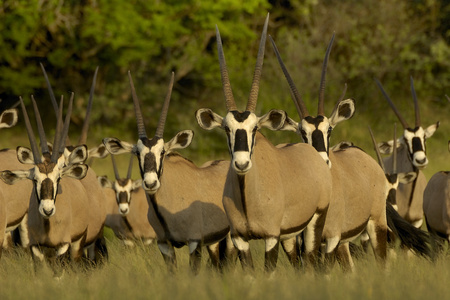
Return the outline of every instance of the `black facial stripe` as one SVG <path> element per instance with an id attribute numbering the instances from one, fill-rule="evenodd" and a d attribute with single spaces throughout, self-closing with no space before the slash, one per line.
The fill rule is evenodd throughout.
<path id="1" fill-rule="evenodd" d="M 236 129 L 235 137 L 234 152 L 241 151 L 249 151 L 248 145 L 247 132 L 243 129 L 238 129 L 237 131 Z"/>
<path id="2" fill-rule="evenodd" d="M 243 122 L 249 117 L 250 113 L 249 111 L 240 112 L 236 111 L 231 111 L 236 121 L 241 123 Z"/>
<path id="3" fill-rule="evenodd" d="M 118 198 L 118 202 L 119 204 L 122 203 L 128 203 L 128 193 L 126 192 L 119 192 Z"/>
<path id="4" fill-rule="evenodd" d="M 54 193 L 54 187 L 53 182 L 51 179 L 47 178 L 43 180 L 41 184 L 40 195 L 40 200 L 45 199 L 53 199 Z"/>
<path id="5" fill-rule="evenodd" d="M 424 151 L 424 148 L 423 150 L 421 139 L 418 137 L 413 137 L 412 142 L 412 149 L 413 153 L 414 153 L 418 151 Z"/>
<path id="6" fill-rule="evenodd" d="M 389 183 L 393 184 L 397 182 L 398 175 L 396 174 L 386 174 L 386 177 Z"/>
<path id="7" fill-rule="evenodd" d="M 323 152 L 327 151 L 326 147 L 325 146 L 323 132 L 317 129 L 313 131 L 312 136 L 312 146 L 319 152 Z"/>
<path id="8" fill-rule="evenodd" d="M 387 202 L 391 203 L 392 205 L 396 205 L 396 189 L 390 189 L 388 193 L 387 200 Z"/>

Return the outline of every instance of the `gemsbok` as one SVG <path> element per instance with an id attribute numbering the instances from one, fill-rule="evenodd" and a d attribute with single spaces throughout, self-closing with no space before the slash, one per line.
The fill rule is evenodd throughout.
<path id="1" fill-rule="evenodd" d="M 115 181 L 111 181 L 105 176 L 99 176 L 98 179 L 105 192 L 105 198 L 108 213 L 106 219 L 105 225 L 113 230 L 116 236 L 123 241 L 126 246 L 133 246 L 136 240 L 140 240 L 145 245 L 151 244 L 156 238 L 156 234 L 148 221 L 147 214 L 149 208 L 145 192 L 142 187 L 142 179 L 132 180 L 131 177 L 134 155 L 131 155 L 127 174 L 126 178 L 120 177 L 115 161 L 114 155 L 111 155 L 112 162 L 115 175 Z"/>
<path id="2" fill-rule="evenodd" d="M 62 155 L 69 126 L 73 99 L 72 94 L 64 124 L 62 118 L 62 98 L 61 101 L 52 152 L 50 153 L 41 119 L 36 103 L 32 98 L 41 145 L 41 156 L 22 98 L 20 98 L 21 106 L 31 148 L 17 147 L 17 158 L 21 163 L 34 165 L 30 170 L 4 171 L 0 172 L 0 179 L 9 184 L 14 184 L 22 180 L 27 179 L 33 182 L 32 191 L 35 196 L 30 200 L 28 212 L 28 224 L 31 254 L 37 271 L 38 266 L 53 253 L 56 254 L 56 259 L 49 260 L 50 265 L 57 276 L 72 257 L 75 261 L 83 255 L 84 248 L 93 245 L 103 233 L 103 223 L 98 217 L 100 208 L 88 201 L 87 193 L 80 181 L 86 175 L 88 167 L 82 163 L 86 158 L 87 152 L 86 145 L 75 148 L 67 162 Z M 43 252 L 43 248 L 49 248 L 55 250 Z"/>
<path id="3" fill-rule="evenodd" d="M 386 200 L 387 219 L 391 241 L 395 241 L 396 237 L 399 237 L 402 245 L 413 251 L 416 255 L 420 255 L 427 258 L 432 258 L 429 246 L 430 239 L 428 233 L 420 229 L 415 227 L 400 216 L 396 209 L 396 191 L 400 182 L 405 184 L 414 180 L 416 176 L 416 172 L 400 173 L 397 172 L 397 160 L 395 151 L 393 154 L 392 166 L 392 170 L 389 174 L 384 165 L 381 154 L 370 126 L 369 131 L 379 164 L 385 174 L 388 187 L 388 197 Z M 396 124 L 394 124 L 394 128 L 393 147 L 396 148 Z"/>
<path id="4" fill-rule="evenodd" d="M 434 250 L 438 253 L 442 250 L 443 246 L 442 239 L 443 239 L 450 243 L 450 171 L 440 171 L 433 175 L 430 179 L 424 191 L 423 207 L 426 223 L 428 230 L 432 235 L 432 243 Z M 450 153 L 450 140 L 448 143 L 448 149 Z"/>
<path id="5" fill-rule="evenodd" d="M 81 179 L 81 183 L 87 192 L 88 199 L 92 205 L 100 207 L 99 214 L 100 212 L 99 218 L 106 221 L 107 210 L 104 191 L 97 179 L 97 175 L 92 168 L 89 168 L 85 177 Z M 65 148 L 63 153 L 66 160 L 66 164 L 69 164 L 69 159 L 71 156 L 74 149 L 78 149 L 78 145 L 86 145 L 88 133 L 90 116 L 91 114 L 93 102 L 93 98 L 98 70 L 98 66 L 95 70 L 92 82 L 85 116 L 83 121 L 82 130 L 78 142 L 75 146 L 71 144 L 68 135 L 66 139 L 63 143 Z M 104 259 L 108 259 L 108 252 L 106 246 L 106 241 L 102 235 L 95 243 L 95 247 L 91 247 L 87 257 L 92 260 L 102 263 Z M 104 146 L 102 143 L 101 145 L 88 150 L 86 159 L 89 158 L 103 158 L 107 156 L 109 152 L 104 150 Z M 58 112 L 59 108 L 51 85 L 44 67 L 41 63 L 41 68 L 46 82 L 52 104 L 54 108 L 56 116 Z M 50 152 L 52 149 L 51 143 L 49 144 Z"/>
<path id="6" fill-rule="evenodd" d="M 4 239 L 7 234 L 9 237 L 12 230 L 20 226 L 20 228 L 26 229 L 26 215 L 31 193 L 31 182 L 25 183 L 20 186 L 13 187 L 8 185 L 3 182 L 0 182 L 0 258 L 2 252 Z M 11 167 L 20 168 L 21 164 L 17 161 L 17 157 L 14 150 L 2 149 L 4 150 L 0 150 L 0 164 L 1 168 L 6 168 Z M 0 117 L 0 129 L 10 128 L 16 125 L 18 118 L 17 109 L 8 109 L 3 111 Z M 24 240 L 21 244 L 26 248 L 28 240 L 26 235 Z M 22 190 L 27 188 L 27 191 Z"/>
<path id="7" fill-rule="evenodd" d="M 365 231 L 368 233 L 372 247 L 376 256 L 380 261 L 384 262 L 386 257 L 387 237 L 386 208 L 385 202 L 387 194 L 386 183 L 384 174 L 374 159 L 358 147 L 347 147 L 329 152 L 331 132 L 338 123 L 351 118 L 355 110 L 354 99 L 348 99 L 344 100 L 345 90 L 328 119 L 324 114 L 325 82 L 327 65 L 334 38 L 334 34 L 328 45 L 323 64 L 319 91 L 318 114 L 315 118 L 310 115 L 299 92 L 285 66 L 273 39 L 270 37 L 277 58 L 290 87 L 291 94 L 301 121 L 298 123 L 289 117 L 281 130 L 293 131 L 300 135 L 305 143 L 313 146 L 330 168 L 332 176 L 327 181 L 322 180 L 323 184 L 332 187 L 332 197 L 323 232 L 323 239 L 333 241 L 327 244 L 325 251 L 326 257 L 338 247 L 336 251 L 345 270 L 352 270 L 354 265 L 350 253 L 348 243 L 356 238 Z"/>
<path id="8" fill-rule="evenodd" d="M 201 259 L 201 245 L 207 246 L 213 266 L 220 268 L 222 263 L 219 242 L 225 239 L 229 231 L 229 224 L 225 214 L 221 200 L 229 162 L 217 161 L 205 167 L 198 167 L 192 162 L 173 151 L 177 149 L 183 149 L 190 145 L 193 137 L 193 130 L 182 130 L 168 142 L 164 142 L 163 136 L 174 78 L 173 73 L 155 134 L 151 139 L 147 135 L 139 102 L 130 72 L 128 72 L 137 123 L 138 135 L 138 140 L 136 144 L 127 143 L 116 138 L 107 138 L 103 140 L 106 147 L 111 154 L 132 153 L 138 157 L 143 188 L 146 192 L 149 206 L 148 213 L 148 220 L 156 232 L 158 246 L 170 271 L 174 271 L 176 267 L 176 259 L 173 247 L 189 246 L 191 271 L 198 272 Z"/>
<path id="9" fill-rule="evenodd" d="M 217 128 L 223 129 L 226 134 L 231 159 L 223 193 L 223 203 L 231 228 L 231 237 L 234 244 L 239 250 L 241 262 L 245 269 L 254 269 L 249 243 L 253 239 L 263 239 L 265 243 L 265 270 L 270 273 L 276 269 L 280 241 L 292 264 L 297 259 L 296 236 L 302 233 L 304 237 L 304 263 L 315 265 L 320 246 L 323 227 L 331 195 L 331 187 L 325 183 L 331 181 L 331 175 L 327 166 L 314 148 L 306 144 L 294 144 L 281 148 L 276 148 L 258 131 L 263 127 L 276 130 L 283 126 L 286 119 L 286 112 L 279 110 L 272 110 L 259 118 L 255 113 L 263 62 L 269 15 L 267 15 L 261 37 L 251 90 L 246 109 L 242 111 L 238 111 L 233 95 L 227 69 L 219 30 L 216 25 L 216 36 L 223 89 L 227 111 L 226 117 L 222 117 L 206 107 L 196 111 L 197 122 L 203 129 L 210 130 Z"/>
<path id="10" fill-rule="evenodd" d="M 421 170 L 426 167 L 428 163 L 428 159 L 426 155 L 426 140 L 432 136 L 439 126 L 439 122 L 424 129 L 421 125 L 420 113 L 417 96 L 415 91 L 412 77 L 410 78 L 411 90 L 413 96 L 415 111 L 415 127 L 410 127 L 386 92 L 383 88 L 381 83 L 376 79 L 375 80 L 379 88 L 404 128 L 403 136 L 398 139 L 396 151 L 397 153 L 397 171 L 401 173 L 414 172 L 417 174 L 416 179 L 407 184 L 400 183 L 397 190 L 397 205 L 399 214 L 406 220 L 419 229 L 423 222 L 423 195 L 427 182 L 425 176 Z M 393 151 L 393 140 L 387 142 L 379 143 L 380 152 L 383 154 L 391 154 Z M 392 159 L 392 155 L 384 159 L 388 172 L 391 172 Z"/>

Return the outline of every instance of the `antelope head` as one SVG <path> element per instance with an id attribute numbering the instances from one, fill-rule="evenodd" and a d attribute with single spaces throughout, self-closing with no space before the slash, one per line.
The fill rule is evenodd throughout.
<path id="1" fill-rule="evenodd" d="M 398 147 L 402 144 L 407 147 L 413 166 L 418 169 L 422 169 L 426 167 L 428 163 L 428 160 L 426 154 L 426 139 L 432 136 L 439 126 L 439 121 L 435 124 L 431 125 L 424 129 L 421 125 L 420 113 L 416 93 L 415 91 L 412 77 L 410 77 L 411 92 L 413 96 L 415 111 L 415 127 L 413 128 L 409 126 L 383 88 L 380 82 L 376 78 L 375 81 L 389 104 L 404 128 L 403 135 L 398 141 L 397 146 Z M 378 145 L 382 154 L 389 154 L 394 152 L 393 141 L 381 143 Z"/>
<path id="2" fill-rule="evenodd" d="M 257 100 L 263 62 L 269 15 L 267 15 L 264 26 L 259 48 L 250 95 L 247 104 L 245 111 L 238 111 L 232 92 L 220 35 L 217 25 L 216 28 L 216 34 L 219 60 L 220 64 L 223 89 L 228 112 L 225 117 L 221 117 L 210 109 L 204 108 L 197 110 L 196 115 L 197 122 L 203 129 L 210 130 L 217 127 L 223 129 L 226 133 L 228 142 L 228 146 L 231 157 L 231 165 L 238 175 L 244 175 L 251 169 L 252 165 L 251 159 L 255 143 L 255 136 L 257 131 L 262 127 L 266 127 L 272 130 L 277 130 L 283 125 L 286 119 L 286 112 L 279 110 L 272 110 L 261 117 L 256 116 L 255 111 Z"/>
<path id="3" fill-rule="evenodd" d="M 399 183 L 407 184 L 415 180 L 418 174 L 415 172 L 397 173 L 397 155 L 395 150 L 394 152 L 392 162 L 392 169 L 391 174 L 387 172 L 382 159 L 381 155 L 371 128 L 369 126 L 369 130 L 374 148 L 377 156 L 378 162 L 380 166 L 384 172 L 388 183 L 387 187 L 388 191 L 388 195 L 387 202 L 391 203 L 393 207 L 397 210 L 396 194 Z M 397 142 L 396 133 L 396 124 L 394 124 L 394 139 L 393 137 L 394 145 L 394 149 L 396 146 L 396 140 Z"/>
<path id="4" fill-rule="evenodd" d="M 112 182 L 105 177 L 99 177 L 98 179 L 102 187 L 106 187 L 111 188 L 115 191 L 116 195 L 116 200 L 119 207 L 119 213 L 124 216 L 128 214 L 130 209 L 129 206 L 131 202 L 131 193 L 142 185 L 142 180 L 132 180 L 131 177 L 133 160 L 134 156 L 132 155 L 130 159 L 127 176 L 126 178 L 120 178 L 119 174 L 115 160 L 114 155 L 111 155 L 115 176 L 115 180 L 116 181 Z"/>
<path id="5" fill-rule="evenodd" d="M 302 137 L 304 142 L 313 146 L 323 158 L 331 169 L 331 164 L 329 157 L 330 139 L 332 131 L 338 123 L 351 118 L 355 111 L 355 104 L 353 99 L 344 99 L 346 86 L 342 95 L 329 118 L 324 115 L 324 99 L 326 72 L 330 53 L 333 43 L 335 35 L 333 34 L 327 48 L 323 64 L 319 92 L 318 111 L 318 115 L 314 117 L 310 115 L 303 100 L 294 83 L 283 62 L 280 54 L 273 39 L 270 37 L 271 42 L 280 65 L 290 87 L 291 95 L 301 120 L 299 124 L 290 117 L 281 129 L 297 132 Z"/>
<path id="6" fill-rule="evenodd" d="M 130 72 L 128 72 L 137 123 L 138 133 L 139 137 L 136 144 L 127 143 L 116 138 L 104 138 L 103 142 L 109 152 L 113 155 L 130 152 L 138 157 L 143 189 L 149 194 L 155 194 L 160 186 L 160 180 L 163 170 L 163 162 L 166 155 L 176 149 L 183 149 L 190 145 L 194 134 L 192 130 L 186 130 L 178 132 L 169 142 L 164 142 L 163 138 L 164 128 L 167 116 L 174 79 L 174 73 L 172 73 L 169 89 L 162 110 L 154 137 L 148 138 L 146 132 L 142 114 L 139 102 L 131 76 Z"/>
<path id="7" fill-rule="evenodd" d="M 39 204 L 39 211 L 42 216 L 47 219 L 54 215 L 56 211 L 55 203 L 57 194 L 62 193 L 60 182 L 61 178 L 66 177 L 81 179 L 85 177 L 88 167 L 82 163 L 85 159 L 87 151 L 86 146 L 81 146 L 74 150 L 67 165 L 62 154 L 64 150 L 64 142 L 66 138 L 70 121 L 70 116 L 72 108 L 73 96 L 72 93 L 66 118 L 64 124 L 62 124 L 62 98 L 59 113 L 57 127 L 53 144 L 54 148 L 52 152 L 49 151 L 40 115 L 34 98 L 32 97 L 33 106 L 35 113 L 40 138 L 42 155 L 40 155 L 37 143 L 22 98 L 20 98 L 21 106 L 30 143 L 31 149 L 24 147 L 17 147 L 17 156 L 19 161 L 24 164 L 30 164 L 34 166 L 29 170 L 11 171 L 7 170 L 0 173 L 0 177 L 6 184 L 14 184 L 17 180 L 27 179 L 32 180 L 34 184 L 34 188 Z"/>

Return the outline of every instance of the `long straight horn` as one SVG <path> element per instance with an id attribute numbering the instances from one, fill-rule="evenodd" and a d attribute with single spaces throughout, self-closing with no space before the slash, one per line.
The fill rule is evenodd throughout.
<path id="1" fill-rule="evenodd" d="M 53 144 L 52 155 L 51 160 L 55 162 L 58 159 L 59 155 L 59 146 L 57 146 L 61 143 L 60 138 L 61 140 L 61 135 L 63 124 L 62 125 L 63 103 L 63 96 L 61 96 L 59 108 L 58 107 L 57 121 L 54 139 Z"/>
<path id="2" fill-rule="evenodd" d="M 133 101 L 135 110 L 136 122 L 137 122 L 138 132 L 139 138 L 146 138 L 147 136 L 144 123 L 142 114 L 139 102 L 131 75 L 131 71 L 128 71 L 128 75 L 130 83 Z"/>
<path id="3" fill-rule="evenodd" d="M 335 36 L 334 32 L 333 35 L 328 45 L 323 63 L 323 67 L 322 69 L 320 86 L 319 91 L 318 111 L 318 115 L 324 115 L 324 98 L 325 88 L 326 78 L 327 66 L 332 46 L 334 41 Z"/>
<path id="4" fill-rule="evenodd" d="M 69 102 L 69 105 L 67 110 L 65 119 L 64 126 L 62 130 L 62 134 L 60 143 L 62 143 L 59 146 L 59 152 L 61 155 L 64 151 L 66 144 L 66 139 L 68 135 L 68 133 L 73 104 L 74 93 L 72 92 Z"/>
<path id="5" fill-rule="evenodd" d="M 127 175 L 127 179 L 130 179 L 132 174 L 133 163 L 134 155 L 130 155 L 130 159 L 128 169 Z"/>
<path id="6" fill-rule="evenodd" d="M 86 111 L 85 119 L 84 120 L 81 134 L 77 145 L 86 144 L 88 131 L 89 127 L 89 121 L 91 113 L 92 108 L 93 96 L 95 88 L 96 80 L 99 67 L 97 66 L 95 70 L 94 76 L 92 82 L 91 88 L 90 90 L 90 94 Z"/>
<path id="7" fill-rule="evenodd" d="M 375 138 L 371 129 L 369 125 L 368 127 L 371 137 L 374 147 L 375 151 L 377 156 L 378 162 L 384 172 L 386 173 L 386 172 L 381 155 L 377 146 L 377 144 Z"/>
<path id="8" fill-rule="evenodd" d="M 41 146 L 41 150 L 42 154 L 47 153 L 49 153 L 49 151 L 46 137 L 42 122 L 42 121 L 38 107 L 33 95 L 31 97 L 34 111 L 35 115 L 36 123 L 38 128 L 38 132 L 40 140 Z"/>
<path id="9" fill-rule="evenodd" d="M 283 61 L 275 43 L 271 36 L 269 34 L 269 38 L 271 42 L 281 68 L 288 82 L 290 89 L 292 98 L 297 109 L 297 111 L 301 119 L 306 117 L 310 115 L 309 114 L 301 96 L 296 87 Z"/>
<path id="10" fill-rule="evenodd" d="M 338 103 L 341 102 L 344 98 L 346 93 L 347 87 L 347 83 L 345 83 L 343 92 L 340 98 L 339 99 Z"/>
<path id="11" fill-rule="evenodd" d="M 115 159 L 113 154 L 109 155 L 111 156 L 111 158 L 113 166 L 115 177 L 116 180 L 119 180 L 120 179 L 120 175 L 119 175 Z"/>
<path id="12" fill-rule="evenodd" d="M 246 110 L 251 112 L 255 111 L 259 90 L 260 82 L 262 71 L 264 57 L 265 47 L 269 17 L 269 13 L 268 12 L 264 25 L 262 35 L 260 42 L 258 54 L 254 72 L 253 80 L 249 97 Z"/>
<path id="13" fill-rule="evenodd" d="M 384 96 L 387 101 L 396 115 L 399 120 L 404 128 L 404 129 L 409 128 L 409 126 L 408 124 L 397 109 L 396 107 L 390 98 L 387 94 L 382 85 L 378 80 L 378 79 L 375 78 L 376 83 L 380 89 Z"/>
<path id="14" fill-rule="evenodd" d="M 21 107 L 23 115 L 29 140 L 35 163 L 40 163 L 41 161 L 40 154 L 38 148 L 37 142 L 33 132 L 29 118 L 23 101 L 22 97 L 19 97 Z"/>
<path id="15" fill-rule="evenodd" d="M 397 174 L 397 147 L 396 128 L 396 123 L 394 123 L 394 131 L 393 148 L 393 167 L 392 165 L 393 174 Z"/>
<path id="16" fill-rule="evenodd" d="M 169 88 L 165 99 L 161 113 L 158 124 L 155 134 L 155 136 L 162 138 L 163 136 L 165 124 L 167 117 L 171 96 L 174 80 L 174 72 L 172 72 L 171 77 L 170 83 L 169 84 Z"/>
<path id="17" fill-rule="evenodd" d="M 55 114 L 58 115 L 58 105 L 52 88 L 48 77 L 45 69 L 42 63 L 40 63 L 41 68 L 45 78 L 52 103 L 53 107 L 55 111 Z"/>
<path id="18" fill-rule="evenodd" d="M 218 52 L 218 55 L 220 66 L 222 83 L 226 104 L 228 111 L 238 110 L 237 109 L 232 91 L 231 85 L 226 64 L 225 58 L 222 45 L 222 42 L 219 30 L 217 24 L 216 26 L 216 36 Z"/>
<path id="19" fill-rule="evenodd" d="M 414 84 L 412 76 L 410 76 L 411 91 L 413 96 L 415 111 L 415 126 L 418 127 L 421 125 L 420 114 L 420 113 L 417 96 L 415 91 Z"/>

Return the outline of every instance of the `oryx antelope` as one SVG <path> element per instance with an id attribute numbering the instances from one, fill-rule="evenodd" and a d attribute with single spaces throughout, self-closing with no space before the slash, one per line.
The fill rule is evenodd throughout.
<path id="1" fill-rule="evenodd" d="M 283 62 L 274 41 L 270 36 L 272 44 L 280 65 L 290 87 L 291 95 L 301 119 L 299 123 L 288 117 L 285 126 L 280 129 L 293 131 L 299 134 L 305 143 L 312 145 L 331 169 L 331 176 L 327 181 L 321 180 L 322 184 L 332 187 L 332 197 L 323 232 L 323 239 L 331 241 L 327 246 L 325 252 L 330 255 L 337 245 L 337 252 L 345 270 L 350 270 L 354 267 L 350 254 L 348 242 L 359 236 L 362 232 L 367 231 L 376 257 L 383 261 L 386 257 L 387 230 L 385 201 L 387 194 L 385 178 L 384 174 L 376 162 L 368 154 L 356 147 L 349 147 L 335 151 L 329 151 L 329 147 L 331 132 L 337 124 L 352 117 L 355 110 L 354 99 L 348 99 L 344 100 L 345 90 L 341 98 L 337 103 L 329 119 L 324 114 L 324 99 L 326 70 L 331 49 L 334 39 L 334 34 L 328 45 L 323 64 L 319 93 L 318 110 L 318 115 L 314 117 L 310 115 L 296 87 Z"/>
<path id="2" fill-rule="evenodd" d="M 440 171 L 432 176 L 427 185 L 424 191 L 423 206 L 427 227 L 429 231 L 434 239 L 433 243 L 435 250 L 442 250 L 440 239 L 444 239 L 450 244 L 450 171 Z M 448 149 L 450 153 L 450 140 L 448 143 Z"/>
<path id="3" fill-rule="evenodd" d="M 81 179 L 81 183 L 87 192 L 88 198 L 91 204 L 97 206 L 100 208 L 98 217 L 105 222 L 106 220 L 107 210 L 104 191 L 97 180 L 97 176 L 92 168 L 89 168 L 85 177 Z M 98 70 L 98 66 L 94 73 L 90 90 L 90 93 L 86 110 L 86 114 L 83 122 L 82 129 L 77 145 L 85 145 L 87 140 L 90 115 L 92 110 L 93 98 Z M 92 260 L 102 262 L 104 258 L 108 259 L 108 254 L 105 241 L 103 236 L 100 236 L 96 243 L 95 247 L 90 248 L 91 252 L 87 254 Z M 104 146 L 102 143 L 101 145 L 88 150 L 86 159 L 88 158 L 103 158 L 107 156 L 109 152 L 104 150 Z M 58 105 L 51 85 L 44 67 L 41 63 L 41 68 L 46 81 L 51 101 L 57 117 Z M 64 142 L 64 151 L 63 153 L 66 160 L 66 164 L 69 164 L 69 159 L 72 153 L 78 147 L 71 145 L 68 135 Z M 49 144 L 49 148 L 51 151 L 51 144 Z"/>
<path id="4" fill-rule="evenodd" d="M 31 148 L 17 147 L 17 158 L 21 163 L 34 165 L 30 170 L 2 171 L 0 177 L 3 181 L 9 184 L 14 184 L 23 179 L 27 179 L 33 182 L 32 190 L 35 197 L 30 200 L 28 212 L 28 224 L 31 254 L 36 267 L 50 253 L 41 251 L 43 247 L 53 249 L 56 253 L 56 265 L 54 259 L 50 261 L 55 272 L 60 271 L 59 265 L 65 265 L 70 258 L 77 259 L 81 257 L 84 247 L 92 244 L 102 235 L 103 221 L 98 218 L 100 214 L 99 207 L 89 201 L 86 191 L 79 180 L 86 175 L 88 167 L 82 163 L 85 159 L 87 151 L 86 146 L 80 146 L 74 149 L 67 163 L 61 154 L 64 150 L 64 144 L 69 126 L 73 97 L 72 93 L 66 118 L 62 127 L 62 98 L 61 102 L 52 153 L 50 153 L 47 143 L 39 112 L 36 103 L 32 98 L 41 145 L 41 156 L 22 98 L 20 100 Z"/>
<path id="5" fill-rule="evenodd" d="M 147 196 L 149 206 L 148 219 L 157 234 L 158 246 L 170 270 L 176 268 L 176 259 L 173 247 L 189 246 L 191 268 L 194 272 L 198 271 L 201 255 L 201 246 L 206 245 L 208 249 L 213 265 L 219 267 L 221 263 L 219 259 L 219 242 L 225 239 L 229 231 L 229 225 L 221 202 L 225 178 L 228 168 L 228 162 L 218 161 L 199 168 L 195 164 L 178 154 L 172 152 L 176 149 L 183 149 L 190 145 L 193 137 L 193 131 L 189 130 L 180 131 L 169 142 L 164 142 L 163 136 L 174 78 L 172 74 L 169 90 L 165 100 L 157 128 L 154 136 L 149 138 L 146 132 L 140 106 L 130 73 L 128 73 L 130 82 L 137 123 L 139 139 L 136 144 L 131 144 L 115 138 L 104 138 L 104 143 L 111 155 L 130 152 L 138 157 L 143 186 Z"/>
<path id="6" fill-rule="evenodd" d="M 11 231 L 19 227 L 23 234 L 21 244 L 23 247 L 27 247 L 28 241 L 28 236 L 26 232 L 26 218 L 30 197 L 32 197 L 31 190 L 32 185 L 31 182 L 23 182 L 19 185 L 15 186 L 6 185 L 3 181 L 0 181 L 0 257 L 5 234 L 10 235 Z M 15 150 L 2 149 L 4 150 L 0 150 L 0 168 L 4 169 L 13 168 L 24 168 L 17 160 L 17 156 Z M 16 125 L 18 118 L 17 109 L 6 109 L 0 116 L 0 128 L 10 128 Z"/>
<path id="7" fill-rule="evenodd" d="M 113 230 L 116 236 L 124 241 L 127 246 L 133 246 L 135 240 L 140 240 L 146 245 L 151 244 L 156 238 L 156 234 L 148 221 L 147 214 L 149 208 L 145 192 L 142 187 L 142 179 L 132 180 L 131 175 L 134 155 L 131 155 L 127 174 L 126 178 L 120 177 L 115 161 L 114 155 L 111 155 L 115 176 L 114 182 L 102 175 L 97 178 L 104 189 L 105 195 L 105 199 L 108 209 L 105 225 Z"/>
<path id="8" fill-rule="evenodd" d="M 276 130 L 283 126 L 286 119 L 286 112 L 275 109 L 260 117 L 255 114 L 263 61 L 269 15 L 267 15 L 260 43 L 250 95 L 245 111 L 238 111 L 233 95 L 229 79 L 219 31 L 216 25 L 216 34 L 223 89 L 228 113 L 223 117 L 206 108 L 199 109 L 196 113 L 197 122 L 203 129 L 210 130 L 214 128 L 221 128 L 226 132 L 231 160 L 223 195 L 223 203 L 231 228 L 231 237 L 235 246 L 240 250 L 240 258 L 244 267 L 254 268 L 249 246 L 249 239 L 265 239 L 265 270 L 270 272 L 276 268 L 280 240 L 291 262 L 295 262 L 297 255 L 295 237 L 303 231 L 305 250 L 304 254 L 305 262 L 314 262 L 320 246 L 322 230 L 331 195 L 331 186 L 322 183 L 331 181 L 329 169 L 315 149 L 308 144 L 294 144 L 279 149 L 274 146 L 258 131 L 263 127 Z"/>
<path id="9" fill-rule="evenodd" d="M 429 235 L 424 231 L 415 227 L 400 216 L 396 209 L 396 193 L 399 183 L 401 182 L 405 184 L 411 182 L 416 178 L 416 172 L 401 173 L 397 173 L 397 160 L 395 151 L 393 154 L 392 167 L 392 171 L 388 173 L 384 165 L 381 155 L 371 128 L 369 126 L 369 130 L 378 161 L 380 166 L 384 172 L 386 177 L 388 188 L 388 197 L 386 200 L 387 220 L 390 231 L 393 235 L 392 238 L 399 237 L 402 244 L 417 254 L 426 257 L 431 258 L 430 248 L 428 247 L 429 243 Z M 393 147 L 396 148 L 396 123 L 394 127 Z"/>
<path id="10" fill-rule="evenodd" d="M 415 127 L 411 127 L 402 116 L 378 80 L 376 82 L 384 96 L 404 128 L 403 136 L 398 139 L 396 151 L 397 153 L 397 171 L 402 173 L 411 172 L 416 172 L 416 179 L 407 184 L 400 183 L 397 190 L 397 205 L 399 214 L 405 219 L 419 229 L 423 222 L 423 194 L 427 181 L 421 169 L 425 168 L 428 163 L 428 159 L 426 155 L 426 139 L 432 136 L 439 126 L 439 122 L 424 129 L 421 125 L 420 113 L 416 94 L 413 83 L 412 77 L 410 78 L 411 90 L 413 96 L 415 111 Z M 391 154 L 393 151 L 393 141 L 380 143 L 379 146 L 381 154 Z M 387 167 L 387 171 L 390 172 L 393 158 L 392 155 L 383 161 Z"/>

